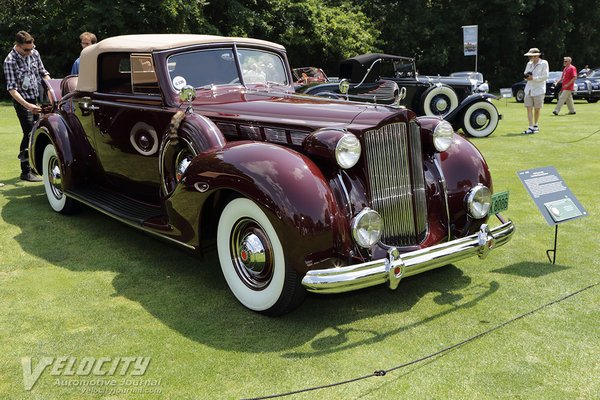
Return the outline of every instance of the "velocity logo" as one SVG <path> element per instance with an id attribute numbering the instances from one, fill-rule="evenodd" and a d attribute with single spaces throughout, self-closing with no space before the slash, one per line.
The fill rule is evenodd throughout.
<path id="1" fill-rule="evenodd" d="M 50 375 L 55 376 L 78 376 L 111 377 L 117 375 L 143 376 L 149 365 L 151 357 L 84 357 L 79 360 L 77 357 L 65 356 L 58 357 L 42 357 L 35 365 L 31 357 L 22 357 L 21 362 L 23 371 L 24 389 L 30 391 L 39 379 L 42 374 L 47 368 L 51 366 Z"/>

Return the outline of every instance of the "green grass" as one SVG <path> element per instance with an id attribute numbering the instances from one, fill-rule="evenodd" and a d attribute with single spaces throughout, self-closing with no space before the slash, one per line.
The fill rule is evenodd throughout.
<path id="1" fill-rule="evenodd" d="M 510 190 L 509 216 L 518 225 L 513 240 L 483 261 L 472 259 L 403 280 L 395 292 L 383 286 L 335 296 L 310 296 L 299 309 L 278 319 L 264 317 L 242 308 L 228 291 L 214 254 L 201 259 L 147 236 L 89 209 L 69 218 L 54 213 L 47 204 L 42 185 L 18 181 L 19 167 L 16 157 L 20 135 L 14 110 L 8 105 L 0 105 L 0 181 L 6 185 L 0 188 L 0 399 L 71 399 L 94 398 L 119 399 L 223 399 L 263 396 L 360 377 L 414 360 L 445 348 L 587 286 L 600 281 L 599 139 L 600 104 L 577 103 L 577 116 L 551 117 L 549 104 L 543 108 L 539 135 L 519 135 L 527 125 L 523 105 L 503 101 L 496 103 L 504 118 L 491 138 L 473 140 L 486 157 L 492 171 L 496 190 Z M 522 399 L 583 399 L 600 398 L 600 286 L 595 286 L 563 301 L 553 304 L 444 354 L 387 374 L 327 389 L 291 396 L 295 399 L 387 399 L 396 398 L 433 399 L 515 398 Z M 56 379 L 85 381 L 94 377 L 53 376 L 48 367 L 30 392 L 24 390 L 21 357 L 33 357 L 34 365 L 42 357 L 104 357 L 144 356 L 153 358 L 143 379 L 159 380 L 160 394 L 83 394 L 80 387 L 58 386 Z M 553 165 L 590 215 L 560 225 L 556 266 L 547 262 L 545 251 L 552 247 L 554 229 L 548 226 L 516 176 L 518 170 Z M 119 389 L 133 388 L 119 383 Z"/>

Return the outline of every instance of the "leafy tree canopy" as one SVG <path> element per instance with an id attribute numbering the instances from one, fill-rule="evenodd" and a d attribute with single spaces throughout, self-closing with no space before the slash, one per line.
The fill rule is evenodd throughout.
<path id="1" fill-rule="evenodd" d="M 12 47 L 16 31 L 27 30 L 36 38 L 36 44 L 47 68 L 54 77 L 66 76 L 80 51 L 79 34 L 84 31 L 94 32 L 100 40 L 110 36 L 134 33 L 197 33 L 255 37 L 280 43 L 287 47 L 289 60 L 293 66 L 323 66 L 330 75 L 337 75 L 338 61 L 358 54 L 376 51 L 417 57 L 419 72 L 429 74 L 446 74 L 453 71 L 475 69 L 475 57 L 463 57 L 461 26 L 478 24 L 479 28 L 479 53 L 477 59 L 478 68 L 492 84 L 494 89 L 511 84 L 518 79 L 526 61 L 522 54 L 530 47 L 538 47 L 543 50 L 552 70 L 561 70 L 563 56 L 570 55 L 578 67 L 588 64 L 593 67 L 600 64 L 597 40 L 600 16 L 600 0 L 573 2 L 566 0 L 479 0 L 302 0 L 96 0 L 92 2 L 69 0 L 42 0 L 26 3 L 14 0 L 0 0 L 0 48 L 6 55 Z M 4 81 L 0 81 L 0 96 L 6 97 Z"/>

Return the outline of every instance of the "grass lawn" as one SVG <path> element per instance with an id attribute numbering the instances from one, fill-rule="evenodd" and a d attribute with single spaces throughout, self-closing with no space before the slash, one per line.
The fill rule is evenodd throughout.
<path id="1" fill-rule="evenodd" d="M 265 396 L 362 377 L 418 359 L 474 336 L 600 281 L 600 161 L 600 104 L 576 103 L 577 115 L 552 117 L 550 104 L 543 107 L 539 135 L 520 135 L 527 126 L 524 106 L 505 100 L 496 103 L 504 118 L 490 138 L 473 140 L 489 162 L 496 191 L 510 190 L 509 216 L 518 226 L 512 241 L 482 261 L 475 258 L 403 280 L 395 292 L 381 286 L 347 294 L 309 297 L 298 310 L 279 318 L 267 318 L 242 308 L 228 290 L 214 254 L 201 260 L 182 250 L 152 238 L 90 209 L 68 218 L 54 213 L 47 204 L 42 184 L 18 181 L 19 165 L 16 156 L 20 139 L 17 117 L 9 104 L 0 105 L 0 183 L 0 266 L 0 399 L 230 399 Z M 295 399 L 496 399 L 600 399 L 600 284 L 543 308 L 450 351 L 381 376 L 287 397 Z M 545 252 L 553 246 L 554 228 L 548 226 L 517 177 L 517 170 L 553 165 L 590 215 L 560 225 L 556 265 L 549 264 Z M 83 372 L 89 359 L 120 367 L 110 376 L 69 376 L 57 358 L 70 357 Z M 47 357 L 56 362 L 44 370 L 31 390 L 25 391 L 22 358 L 32 357 L 32 371 Z M 151 357 L 144 375 L 134 376 L 129 368 L 120 376 L 125 357 Z"/>

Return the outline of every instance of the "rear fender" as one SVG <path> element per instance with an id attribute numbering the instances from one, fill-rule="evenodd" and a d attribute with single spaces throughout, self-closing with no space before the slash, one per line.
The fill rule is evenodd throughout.
<path id="1" fill-rule="evenodd" d="M 66 122 L 61 114 L 55 113 L 50 113 L 42 116 L 35 126 L 33 134 L 30 140 L 29 149 L 29 154 L 30 164 L 36 173 L 41 174 L 43 170 L 42 161 L 43 154 L 45 147 L 49 144 L 53 144 L 55 148 L 61 164 L 62 178 L 63 189 L 67 190 L 85 179 L 86 173 L 89 163 L 89 158 L 94 155 L 92 149 L 82 132 L 75 134 Z"/>
<path id="2" fill-rule="evenodd" d="M 193 159 L 181 180 L 188 192 L 204 193 L 206 197 L 220 191 L 231 193 L 251 199 L 265 211 L 279 235 L 285 250 L 287 259 L 297 272 L 303 274 L 312 265 L 332 257 L 334 253 L 335 239 L 342 223 L 336 219 L 341 217 L 331 189 L 321 171 L 309 158 L 297 152 L 283 147 L 261 142 L 235 142 L 220 149 L 201 154 Z M 175 194 L 171 200 L 174 209 L 185 208 L 185 204 L 178 204 Z M 223 203 L 215 212 L 222 208 L 227 199 L 220 199 Z M 203 226 L 203 221 L 199 221 L 199 226 Z"/>

